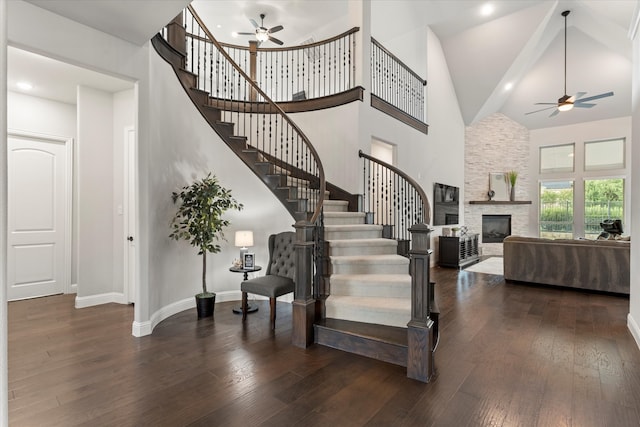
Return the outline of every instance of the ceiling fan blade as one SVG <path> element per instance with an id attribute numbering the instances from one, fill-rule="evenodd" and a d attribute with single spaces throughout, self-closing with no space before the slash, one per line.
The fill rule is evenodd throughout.
<path id="1" fill-rule="evenodd" d="M 274 33 L 282 30 L 285 28 L 281 25 L 278 25 L 273 27 L 268 30 L 269 33 Z"/>
<path id="2" fill-rule="evenodd" d="M 255 32 L 238 32 L 235 34 L 240 35 L 247 35 L 254 36 L 255 34 Z"/>
<path id="3" fill-rule="evenodd" d="M 590 103 L 576 102 L 575 104 L 574 102 L 574 107 L 579 108 L 591 108 L 597 104 Z"/>
<path id="4" fill-rule="evenodd" d="M 280 40 L 274 37 L 270 36 L 269 35 L 269 40 L 279 45 L 283 45 L 283 42 Z"/>
<path id="5" fill-rule="evenodd" d="M 554 106 L 550 107 L 548 107 L 541 109 L 525 113 L 525 115 L 531 114 L 547 110 L 554 108 L 556 108 L 555 103 Z"/>
<path id="6" fill-rule="evenodd" d="M 552 112 L 549 116 L 549 117 L 553 117 L 557 115 L 558 113 L 559 115 L 560 109 L 559 111 L 556 107 L 555 111 Z"/>
<path id="7" fill-rule="evenodd" d="M 582 97 L 583 96 L 587 94 L 587 92 L 578 92 L 574 95 L 573 100 L 574 102 L 580 100 Z"/>
<path id="8" fill-rule="evenodd" d="M 259 26 L 255 20 L 251 18 L 249 20 L 254 27 L 255 29 L 259 28 Z"/>
<path id="9" fill-rule="evenodd" d="M 556 106 L 559 104 L 556 102 L 549 102 L 547 103 L 536 103 L 533 105 L 552 105 Z"/>
<path id="10" fill-rule="evenodd" d="M 611 96 L 615 95 L 613 94 L 615 93 L 611 91 L 611 92 L 604 93 L 597 95 L 581 99 L 580 101 L 581 103 L 586 102 Z"/>

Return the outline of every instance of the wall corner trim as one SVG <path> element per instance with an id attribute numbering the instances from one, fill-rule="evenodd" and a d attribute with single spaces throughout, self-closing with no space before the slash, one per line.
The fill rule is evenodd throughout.
<path id="1" fill-rule="evenodd" d="M 640 349 L 640 328 L 638 324 L 633 317 L 631 313 L 629 313 L 627 317 L 627 325 L 639 349 Z"/>

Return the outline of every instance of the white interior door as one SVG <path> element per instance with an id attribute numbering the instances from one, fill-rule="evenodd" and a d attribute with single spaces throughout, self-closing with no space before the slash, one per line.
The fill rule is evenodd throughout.
<path id="1" fill-rule="evenodd" d="M 136 190 L 136 135 L 134 127 L 126 127 L 124 136 L 125 144 L 124 154 L 125 152 L 124 167 L 125 174 L 124 183 L 124 196 L 125 234 L 124 269 L 125 297 L 128 303 L 135 303 L 137 277 L 136 270 Z"/>
<path id="2" fill-rule="evenodd" d="M 9 300 L 23 299 L 61 293 L 68 289 L 70 269 L 70 163 L 71 140 L 24 134 L 10 133 L 8 137 L 8 225 L 7 294 Z"/>

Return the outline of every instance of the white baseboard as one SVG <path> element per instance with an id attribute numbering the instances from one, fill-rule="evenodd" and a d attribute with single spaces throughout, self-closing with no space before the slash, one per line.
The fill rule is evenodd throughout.
<path id="1" fill-rule="evenodd" d="M 108 303 L 128 304 L 125 297 L 123 293 L 111 292 L 113 293 L 108 293 L 89 296 L 83 297 L 76 296 L 75 303 L 75 308 L 79 309 Z"/>
<path id="2" fill-rule="evenodd" d="M 637 322 L 635 320 L 631 314 L 630 312 L 627 317 L 627 325 L 635 341 L 637 346 L 640 348 L 640 329 Z"/>
<path id="3" fill-rule="evenodd" d="M 132 325 L 132 335 L 138 337 L 150 335 L 155 327 L 164 320 L 180 312 L 191 309 L 195 307 L 195 297 L 190 297 L 185 299 L 178 301 L 163 307 L 152 314 L 150 321 L 140 322 L 134 321 Z M 235 301 L 241 301 L 241 291 L 235 290 L 233 291 L 216 292 L 216 304 L 224 302 Z M 293 292 L 278 298 L 277 301 L 288 302 L 293 302 Z M 267 300 L 268 298 L 257 295 L 249 294 L 249 300 Z"/>

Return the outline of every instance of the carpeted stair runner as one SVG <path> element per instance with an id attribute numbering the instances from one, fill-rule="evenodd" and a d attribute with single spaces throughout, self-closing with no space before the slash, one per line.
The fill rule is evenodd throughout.
<path id="1" fill-rule="evenodd" d="M 329 252 L 331 264 L 330 287 L 330 295 L 325 302 L 326 318 L 384 325 L 406 328 L 411 316 L 411 278 L 409 274 L 409 260 L 397 254 L 397 241 L 382 238 L 382 226 L 365 224 L 365 214 L 357 212 L 347 212 L 347 202 L 327 200 L 324 205 L 325 240 L 329 242 Z"/>

